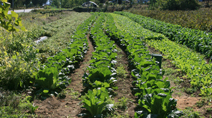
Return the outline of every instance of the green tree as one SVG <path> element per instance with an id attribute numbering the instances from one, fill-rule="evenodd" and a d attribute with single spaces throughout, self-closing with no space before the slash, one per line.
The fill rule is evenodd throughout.
<path id="1" fill-rule="evenodd" d="M 25 5 L 29 5 L 31 2 L 31 0 L 25 0 L 24 3 Z"/>
<path id="2" fill-rule="evenodd" d="M 37 5 L 41 6 L 47 2 L 47 0 L 32 0 L 33 5 Z"/>
<path id="3" fill-rule="evenodd" d="M 24 2 L 27 0 L 14 0 L 14 7 L 16 8 L 23 7 L 24 6 Z M 8 0 L 9 3 L 12 3 L 13 0 Z"/>
<path id="4" fill-rule="evenodd" d="M 199 8 L 198 0 L 156 0 L 158 1 L 154 0 L 150 0 L 150 7 L 153 8 L 159 8 L 165 10 L 194 10 Z"/>
<path id="5" fill-rule="evenodd" d="M 60 0 L 51 0 L 51 5 L 59 8 L 60 4 Z"/>

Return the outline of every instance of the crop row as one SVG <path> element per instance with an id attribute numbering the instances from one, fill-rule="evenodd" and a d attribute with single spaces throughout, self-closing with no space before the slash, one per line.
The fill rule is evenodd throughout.
<path id="1" fill-rule="evenodd" d="M 91 59 L 90 63 L 91 63 L 89 67 L 87 67 L 87 71 L 84 75 L 83 80 L 83 84 L 88 90 L 87 94 L 81 98 L 83 99 L 82 103 L 85 105 L 83 105 L 89 113 L 85 115 L 92 117 L 102 117 L 105 112 L 111 111 L 113 106 L 113 104 L 109 104 L 109 101 L 111 96 L 109 94 L 116 88 L 114 84 L 116 81 L 116 71 L 114 67 L 115 67 L 117 54 L 116 46 L 114 45 L 114 41 L 111 41 L 103 31 L 102 26 L 104 22 L 104 15 L 105 14 L 101 13 L 91 29 L 90 34 L 90 38 L 95 48 L 95 50 Z"/>
<path id="2" fill-rule="evenodd" d="M 211 69 L 212 71 L 212 65 L 211 63 L 207 64 L 207 63 L 203 56 L 191 50 L 184 46 L 180 46 L 174 42 L 171 41 L 166 38 L 162 40 L 151 40 L 146 42 L 152 47 L 159 50 L 164 54 L 166 55 L 166 57 L 172 60 L 171 62 L 177 67 L 179 67 L 181 71 L 185 72 L 187 76 L 185 76 L 189 79 L 191 79 L 190 81 L 190 85 L 191 83 L 193 89 L 200 89 L 201 91 L 201 95 L 208 95 L 212 94 L 212 87 L 211 89 L 212 82 L 212 78 L 211 73 L 212 75 Z"/>
<path id="3" fill-rule="evenodd" d="M 168 37 L 170 40 L 175 41 L 178 43 L 185 45 L 190 48 L 196 51 L 200 52 L 204 54 L 208 57 L 211 57 L 212 55 L 212 34 L 202 31 L 194 29 L 184 28 L 178 25 L 171 24 L 160 21 L 150 18 L 139 15 L 137 15 L 125 12 L 116 12 L 117 14 L 121 14 L 128 17 L 136 22 L 138 22 L 141 26 L 154 32 L 161 33 Z"/>
<path id="4" fill-rule="evenodd" d="M 146 43 L 152 47 L 159 50 L 164 54 L 165 54 L 167 58 L 171 59 L 173 64 L 177 67 L 179 67 L 181 71 L 187 73 L 187 78 L 191 79 L 190 84 L 191 82 L 192 87 L 197 89 L 201 88 L 201 95 L 205 95 L 210 94 L 212 93 L 212 89 L 211 87 L 212 83 L 211 74 L 212 64 L 207 64 L 207 63 L 203 56 L 190 49 L 189 49 L 185 46 L 176 43 L 169 40 L 165 37 L 164 36 L 160 36 L 161 38 L 157 40 L 154 40 L 158 38 L 155 38 L 151 40 L 148 40 L 152 38 L 146 38 Z M 128 19 L 128 23 L 127 20 L 120 16 L 115 15 L 113 16 L 121 22 L 117 23 L 124 32 L 130 31 L 134 31 L 130 33 L 135 36 L 138 37 L 142 37 L 142 35 L 141 30 L 146 31 L 146 29 L 144 29 L 138 24 Z M 150 33 L 148 34 L 143 34 L 146 35 L 150 35 L 148 36 L 154 35 L 158 35 L 160 34 L 148 32 Z M 129 27 L 129 26 L 133 26 L 134 27 Z"/>
<path id="5" fill-rule="evenodd" d="M 138 102 L 139 106 L 142 111 L 136 111 L 138 112 L 134 114 L 136 118 L 141 117 L 150 117 L 152 116 L 160 118 L 179 116 L 182 113 L 176 110 L 176 100 L 172 98 L 171 93 L 172 95 L 172 91 L 170 87 L 170 83 L 167 79 L 162 80 L 163 76 L 163 73 L 155 61 L 151 56 L 148 51 L 143 40 L 139 38 L 135 37 L 134 37 L 129 33 L 131 32 L 121 32 L 123 31 L 117 29 L 116 24 L 113 22 L 121 22 L 120 20 L 114 19 L 113 21 L 113 18 L 110 13 L 107 17 L 107 21 L 106 30 L 107 34 L 115 40 L 125 51 L 128 54 L 129 64 L 130 65 L 132 70 L 131 73 L 135 80 L 134 82 L 135 88 L 134 87 L 135 93 L 135 95 L 138 96 Z M 125 22 L 126 25 L 129 22 Z M 148 39 L 150 37 L 144 37 Z"/>
<path id="6" fill-rule="evenodd" d="M 89 18 L 83 23 L 77 27 L 75 34 L 71 37 L 69 47 L 65 49 L 62 50 L 55 55 L 51 57 L 48 58 L 46 63 L 44 63 L 38 71 L 35 76 L 35 84 L 37 91 L 39 95 L 57 94 L 57 92 L 66 87 L 71 81 L 71 79 L 66 76 L 68 74 L 74 70 L 76 68 L 80 61 L 82 61 L 85 53 L 86 53 L 88 49 L 88 45 L 86 35 L 91 25 L 95 18 L 95 16 L 92 16 Z"/>
<path id="7" fill-rule="evenodd" d="M 74 14 L 70 16 L 63 19 L 60 19 L 53 22 L 47 24 L 43 26 L 43 30 L 45 30 L 46 34 L 52 36 L 56 34 L 54 33 L 58 33 L 57 32 L 62 30 L 77 20 L 78 20 L 77 17 L 73 18 L 74 15 L 80 15 L 77 13 L 72 13 Z"/>
<path id="8" fill-rule="evenodd" d="M 212 20 L 211 18 L 212 14 L 211 9 L 207 9 L 191 10 L 142 10 L 136 9 L 132 11 L 130 11 L 130 12 L 141 15 L 148 17 L 150 17 L 159 20 L 169 23 L 181 25 L 183 27 L 185 27 L 195 29 L 203 30 L 208 32 L 212 32 Z"/>
<path id="9" fill-rule="evenodd" d="M 90 14 L 86 13 L 81 14 L 77 13 L 72 13 L 70 16 L 60 20 L 49 23 L 43 26 L 44 31 L 45 31 L 44 35 L 49 37 L 48 38 L 48 39 L 44 41 L 38 45 L 36 45 L 36 49 L 39 49 L 39 52 L 38 57 L 39 57 L 41 62 L 45 62 L 48 57 L 51 56 L 55 55 L 55 53 L 64 48 L 68 47 L 70 36 L 71 35 L 73 35 L 76 30 L 77 26 L 82 23 L 89 17 L 90 17 Z M 77 14 L 77 18 L 76 16 Z"/>

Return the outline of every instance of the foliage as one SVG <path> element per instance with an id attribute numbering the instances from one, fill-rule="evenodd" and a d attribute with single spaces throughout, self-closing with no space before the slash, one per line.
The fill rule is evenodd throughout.
<path id="1" fill-rule="evenodd" d="M 122 108 L 123 109 L 127 109 L 127 107 L 129 100 L 128 98 L 123 97 L 119 99 L 118 107 Z"/>
<path id="2" fill-rule="evenodd" d="M 139 24 L 137 24 L 129 19 L 125 17 L 122 17 L 118 15 L 112 14 L 112 18 L 109 14 L 107 17 L 108 22 L 107 20 L 106 30 L 107 34 L 113 38 L 124 50 L 126 50 L 131 67 L 133 69 L 131 73 L 133 77 L 134 77 L 136 81 L 134 83 L 136 88 L 134 88 L 136 94 L 140 100 L 139 104 L 142 110 L 142 111 L 137 112 L 142 114 L 135 114 L 135 117 L 143 117 L 156 116 L 161 117 L 176 116 L 176 117 L 182 113 L 176 110 L 176 102 L 171 96 L 171 92 L 170 85 L 169 81 L 166 80 L 168 79 L 162 80 L 163 73 L 165 73 L 160 70 L 157 64 L 154 59 L 151 59 L 151 57 L 148 52 L 142 39 L 152 39 L 150 38 L 157 39 L 161 39 L 162 37 L 161 36 L 147 30 L 143 29 L 143 28 L 138 26 L 141 30 L 138 31 L 144 37 L 139 37 L 135 35 L 130 35 L 137 31 L 134 30 L 133 29 L 134 27 L 129 28 L 129 26 L 135 26 Z M 147 96 L 149 96 L 147 100 L 143 99 Z M 113 17 L 115 21 L 115 25 L 113 19 Z M 157 105 L 157 109 L 155 109 L 156 107 Z M 171 99 L 173 100 L 168 100 Z"/>
<path id="3" fill-rule="evenodd" d="M 35 76 L 35 86 L 36 86 L 38 90 L 38 94 L 43 95 L 47 95 L 51 93 L 56 93 L 54 92 L 62 89 L 66 87 L 70 84 L 70 80 L 66 75 L 73 71 L 79 63 L 83 58 L 88 48 L 87 44 L 87 40 L 85 36 L 89 28 L 88 29 L 90 22 L 96 17 L 90 17 L 83 23 L 77 27 L 76 31 L 72 37 L 69 44 L 67 48 L 60 50 L 62 51 L 57 52 L 57 54 L 51 57 L 47 58 L 47 61 L 43 64 L 41 69 L 39 70 Z"/>
<path id="4" fill-rule="evenodd" d="M 87 110 L 89 111 L 91 117 L 98 117 L 102 116 L 102 113 L 106 108 L 107 107 L 109 98 L 110 98 L 108 92 L 106 88 L 102 88 L 98 89 L 95 89 L 87 91 L 89 92 L 85 95 L 86 96 L 81 98 L 83 98 L 82 103 L 85 105 L 83 105 L 86 109 Z"/>
<path id="5" fill-rule="evenodd" d="M 6 91 L 1 89 L 0 98 L 0 117 L 14 118 L 15 117 L 32 117 L 35 115 L 31 115 L 23 112 L 29 111 L 30 113 L 34 113 L 34 112 L 38 107 L 33 105 L 31 102 L 31 96 L 24 96 L 20 94 L 18 94 L 14 92 Z"/>
<path id="6" fill-rule="evenodd" d="M 74 16 L 78 13 L 73 12 L 72 15 L 62 20 L 48 24 L 45 26 L 37 26 L 36 24 L 43 24 L 37 21 L 44 20 L 39 17 L 47 16 L 37 13 L 32 13 L 28 14 L 27 19 L 22 22 L 27 26 L 27 31 L 23 32 L 15 32 L 12 34 L 8 32 L 2 30 L 0 38 L 1 39 L 0 44 L 1 45 L 0 52 L 1 67 L 0 68 L 0 82 L 2 86 L 8 89 L 21 89 L 26 88 L 33 85 L 35 81 L 35 76 L 40 68 L 42 70 L 41 64 L 46 62 L 48 57 L 53 56 L 58 52 L 67 47 L 69 47 L 70 37 L 74 32 L 79 24 L 80 24 L 91 15 L 87 13 L 79 15 L 76 17 Z M 33 42 L 41 36 L 45 35 L 49 36 L 48 32 L 54 25 L 62 31 L 56 33 L 56 27 L 52 32 L 51 37 L 49 37 L 47 42 L 43 41 L 42 43 L 36 44 Z M 37 19 L 32 21 L 30 18 L 35 16 L 38 17 Z M 62 18 L 66 15 L 61 15 L 61 19 Z M 65 23 L 68 19 L 70 22 Z M 77 50 L 75 53 L 79 53 Z M 63 79 L 68 79 L 64 77 Z M 43 28 L 44 27 L 46 28 L 46 30 Z M 72 46 L 75 47 L 75 45 Z M 27 16 L 22 16 L 25 17 Z"/>
<path id="7" fill-rule="evenodd" d="M 75 7 L 80 6 L 85 2 L 89 1 L 87 0 L 52 0 L 50 1 L 52 6 L 54 6 L 58 8 L 71 8 Z M 102 3 L 105 3 L 105 0 L 92 0 L 93 3 L 94 1 L 97 5 L 101 6 Z"/>
<path id="8" fill-rule="evenodd" d="M 172 63 L 176 66 L 180 68 L 183 72 L 187 73 L 187 78 L 191 79 L 190 85 L 191 84 L 193 89 L 196 88 L 200 89 L 201 93 L 201 95 L 208 95 L 212 93 L 211 84 L 211 73 L 210 71 L 212 67 L 212 65 L 207 63 L 204 56 L 197 53 L 189 49 L 185 46 L 182 46 L 176 43 L 171 41 L 164 37 L 160 40 L 150 40 L 152 41 L 146 40 L 147 44 L 162 52 L 162 53 L 166 55 L 166 58 L 173 60 Z M 131 30 L 140 32 L 141 31 L 137 30 L 133 27 Z M 135 34 L 138 36 L 142 37 L 144 35 Z M 131 32 L 134 34 L 136 33 Z"/>
<path id="9" fill-rule="evenodd" d="M 78 25 L 82 23 L 86 18 L 91 15 L 87 13 L 76 16 L 74 15 L 77 14 L 72 12 L 73 16 L 68 17 L 69 20 L 73 18 L 72 23 L 74 27 L 61 21 L 61 24 L 57 26 L 65 29 L 57 33 L 62 35 L 56 37 L 64 36 L 57 40 L 65 40 L 66 44 L 62 45 L 59 43 L 54 43 L 60 46 L 55 46 L 55 48 L 59 48 L 55 53 L 50 56 L 55 56 L 47 59 L 42 64 L 38 58 L 39 51 L 38 48 L 40 44 L 35 44 L 34 41 L 41 36 L 45 34 L 46 31 L 40 26 L 34 25 L 37 23 L 42 24 L 43 19 L 39 18 L 44 16 L 46 21 L 46 15 L 39 14 L 35 13 L 29 13 L 28 16 L 22 16 L 28 19 L 23 21 L 27 28 L 27 31 L 23 32 L 23 31 L 11 33 L 1 29 L 0 34 L 0 65 L 0 84 L 2 88 L 16 91 L 23 90 L 22 92 L 27 93 L 29 88 L 31 88 L 33 85 L 37 87 L 34 92 L 35 93 L 46 95 L 50 93 L 57 94 L 55 91 L 59 91 L 63 88 L 70 84 L 70 79 L 66 75 L 73 71 L 77 65 L 82 59 L 87 50 L 87 39 L 85 36 L 88 29 L 88 25 L 91 21 L 86 21 L 86 25 L 82 25 L 78 27 L 78 31 L 75 31 L 75 35 L 72 35 L 76 29 Z M 25 112 L 34 113 L 37 108 L 38 107 L 31 104 L 31 99 L 29 98 L 24 99 L 23 94 L 17 96 L 9 93 L 4 94 L 2 90 L 0 90 L 0 117 L 6 117 L 10 118 L 19 117 L 34 117 L 34 115 L 30 115 Z M 73 54 L 68 48 L 73 48 Z M 70 32 L 66 32 L 62 33 L 65 30 L 70 30 Z M 56 67 L 50 66 L 53 62 Z M 71 58 L 63 58 L 69 55 Z M 65 59 L 66 63 L 62 63 L 63 59 Z M 45 54 L 49 54 L 52 52 L 45 52 Z M 62 19 L 65 15 L 60 15 Z M 36 16 L 36 20 L 31 18 Z M 81 18 L 78 21 L 78 16 Z M 49 45 L 53 44 L 51 41 Z M 30 90 L 31 93 L 34 90 Z M 59 24 L 60 22 L 55 22 Z M 63 27 L 70 27 L 66 28 Z M 75 18 L 72 17 L 75 16 Z"/>
<path id="10" fill-rule="evenodd" d="M 41 6 L 47 2 L 47 0 L 32 0 L 32 2 L 35 7 L 37 5 Z"/>
<path id="11" fill-rule="evenodd" d="M 11 11 L 11 14 L 8 14 L 9 9 L 10 5 L 11 4 L 6 1 L 8 0 L 2 0 L 3 4 L 4 5 L 0 5 L 0 26 L 4 28 L 5 30 L 10 31 L 18 31 L 20 30 L 16 27 L 19 26 L 20 26 L 21 30 L 25 31 L 25 27 L 23 26 L 22 25 L 21 20 L 22 19 L 18 18 L 18 14 L 13 11 Z"/>
<path id="12" fill-rule="evenodd" d="M 70 39 L 70 35 L 73 35 L 78 25 L 79 25 L 85 21 L 90 15 L 89 13 L 85 13 L 81 14 L 79 13 L 73 12 L 65 18 L 63 18 L 47 24 L 41 27 L 41 30 L 42 28 L 45 35 L 46 36 L 48 36 L 48 41 L 46 40 L 41 43 L 38 44 L 40 45 L 36 45 L 36 48 L 40 50 L 39 51 L 38 57 L 40 58 L 41 62 L 45 62 L 47 58 L 54 55 L 65 47 L 68 47 Z M 76 16 L 78 17 L 75 17 Z"/>
<path id="13" fill-rule="evenodd" d="M 91 28 L 90 34 L 90 38 L 92 42 L 95 47 L 95 50 L 91 59 L 89 68 L 87 66 L 87 70 L 83 77 L 83 84 L 86 88 L 87 89 L 92 89 L 88 91 L 87 100 L 83 100 L 84 106 L 90 113 L 91 117 L 103 117 L 104 114 L 103 111 L 108 112 L 108 111 L 112 111 L 113 104 L 109 104 L 108 99 L 109 101 L 109 94 L 107 93 L 112 93 L 113 89 L 114 89 L 118 88 L 113 86 L 116 81 L 116 71 L 114 67 L 116 63 L 117 53 L 117 51 L 113 40 L 112 42 L 103 31 L 103 22 L 105 22 L 105 15 L 102 13 L 97 13 L 93 14 L 97 19 L 96 21 Z M 90 23 L 92 24 L 94 21 Z"/>
<path id="14" fill-rule="evenodd" d="M 167 39 L 163 39 L 162 41 L 157 41 L 151 40 L 153 41 L 147 41 L 149 45 L 159 50 L 167 56 L 165 57 L 173 60 L 172 63 L 178 67 L 183 71 L 187 73 L 187 77 L 190 78 L 191 78 L 191 85 L 194 87 L 201 88 L 201 93 L 202 95 L 211 94 L 212 90 L 211 92 L 210 84 L 207 83 L 211 83 L 210 75 L 211 75 L 210 69 L 212 66 L 211 64 L 207 64 L 204 58 L 205 57 L 201 55 L 188 49 L 188 48 L 184 46 L 180 46 L 177 44 Z M 206 91 L 207 89 L 207 93 Z"/>
<path id="15" fill-rule="evenodd" d="M 162 10 L 141 10 L 132 8 L 132 9 L 128 11 L 137 14 L 138 14 L 149 17 L 159 20 L 169 23 L 180 25 L 183 27 L 189 28 L 202 30 L 208 32 L 212 32 L 212 21 L 211 16 L 212 14 L 211 9 L 202 9 L 191 11 L 192 10 L 186 11 L 181 11 L 183 10 L 178 11 Z"/>
<path id="16" fill-rule="evenodd" d="M 195 110 L 189 107 L 185 109 L 184 110 L 185 115 L 181 118 L 202 118 L 200 115 L 200 113 L 196 111 L 193 111 Z"/>
<path id="17" fill-rule="evenodd" d="M 123 79 L 127 77 L 127 76 L 126 72 L 127 74 L 126 70 L 125 70 L 123 65 L 121 65 L 117 67 L 116 72 L 117 70 L 117 75 L 118 77 Z"/>
<path id="18" fill-rule="evenodd" d="M 91 36 L 90 36 L 94 45 L 95 47 L 96 45 L 95 51 L 93 54 L 91 62 L 90 67 L 87 68 L 88 72 L 87 74 L 86 72 L 83 80 L 84 86 L 88 87 L 89 88 L 94 88 L 103 87 L 110 88 L 114 86 L 114 82 L 116 82 L 116 78 L 115 80 L 116 74 L 116 69 L 115 71 L 114 66 L 116 63 L 115 58 L 116 60 L 117 55 L 116 50 L 117 52 L 115 45 L 114 46 L 114 41 L 110 41 L 110 40 L 103 32 L 102 22 L 104 22 L 104 14 L 102 13 L 97 20 L 91 29 Z M 101 38 L 101 39 L 98 38 L 102 37 Z"/>
<path id="19" fill-rule="evenodd" d="M 199 5 L 197 0 L 156 0 L 158 1 L 154 0 L 151 0 L 150 3 L 150 7 L 151 9 L 158 8 L 164 10 L 188 10 L 186 9 L 192 10 L 196 9 L 201 5 Z"/>
<path id="20" fill-rule="evenodd" d="M 13 1 L 14 1 L 14 8 L 24 7 L 24 3 L 25 5 L 29 5 L 31 0 L 12 0 L 8 0 L 9 3 L 10 1 L 11 5 Z"/>
<path id="21" fill-rule="evenodd" d="M 143 27 L 147 29 L 151 30 L 154 32 L 161 33 L 163 34 L 171 40 L 177 42 L 177 43 L 185 45 L 190 48 L 196 51 L 200 52 L 205 55 L 209 58 L 212 56 L 212 50 L 211 43 L 212 33 L 208 33 L 203 31 L 193 29 L 185 28 L 182 27 L 178 25 L 175 25 L 167 23 L 153 19 L 146 17 L 125 12 L 119 12 L 119 14 L 122 14 L 128 17 L 138 23 Z"/>
<path id="22" fill-rule="evenodd" d="M 51 5 L 56 7 L 59 8 L 70 8 L 75 7 L 81 5 L 85 2 L 87 1 L 85 0 L 51 0 Z"/>

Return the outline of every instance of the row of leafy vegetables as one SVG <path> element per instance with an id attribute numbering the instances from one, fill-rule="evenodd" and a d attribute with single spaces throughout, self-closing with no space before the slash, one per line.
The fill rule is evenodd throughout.
<path id="1" fill-rule="evenodd" d="M 139 24 L 132 21 L 130 22 L 129 23 L 130 19 L 128 19 L 128 21 L 127 25 L 123 25 L 121 24 L 126 24 L 122 17 L 120 16 L 115 18 L 120 19 L 121 23 L 119 23 L 119 26 L 123 26 L 120 28 L 125 32 L 133 31 L 131 34 L 137 37 L 143 37 L 144 35 L 148 35 L 150 36 L 151 34 L 160 36 L 162 38 L 158 38 L 156 41 L 155 38 L 151 40 L 146 40 L 146 43 L 150 46 L 161 51 L 164 55 L 167 55 L 165 57 L 172 60 L 171 62 L 183 72 L 187 74 L 186 75 L 185 78 L 190 79 L 191 88 L 194 90 L 198 90 L 202 91 L 200 95 L 210 95 L 212 92 L 211 83 L 212 85 L 212 78 L 211 74 L 212 64 L 210 63 L 207 64 L 206 59 L 205 61 L 204 56 L 190 49 L 183 45 L 181 45 L 175 42 L 170 41 L 169 39 L 164 36 L 159 35 L 161 34 L 153 33 L 147 34 L 148 30 L 141 28 L 143 27 Z M 142 31 L 143 30 L 143 32 L 146 32 L 146 34 L 141 33 Z M 133 27 L 128 27 L 131 26 Z"/>
<path id="2" fill-rule="evenodd" d="M 82 61 L 84 56 L 88 49 L 87 34 L 92 23 L 95 19 L 95 16 L 92 16 L 89 18 L 83 23 L 77 27 L 76 32 L 71 37 L 68 47 L 59 51 L 56 55 L 52 56 L 47 59 L 46 63 L 42 64 L 40 68 L 36 74 L 35 75 L 35 80 L 32 82 L 34 83 L 37 90 L 36 93 L 38 95 L 45 96 L 50 94 L 54 94 L 57 95 L 57 92 L 66 87 L 70 84 L 71 80 L 67 75 L 73 71 L 78 65 L 80 61 Z"/>
<path id="3" fill-rule="evenodd" d="M 105 117 L 105 116 L 108 112 L 113 111 L 113 104 L 110 104 L 111 98 L 111 97 L 113 93 L 112 91 L 117 88 L 114 83 L 116 82 L 116 71 L 115 67 L 117 55 L 117 50 L 115 44 L 114 45 L 115 42 L 110 40 L 104 32 L 102 26 L 105 20 L 104 14 L 102 13 L 95 13 L 94 15 L 98 17 L 96 21 L 91 28 L 90 34 L 90 38 L 95 50 L 92 54 L 93 54 L 90 62 L 90 66 L 86 68 L 86 72 L 83 77 L 83 84 L 85 88 L 86 93 L 82 98 L 83 107 L 89 112 L 84 113 L 86 114 L 82 114 L 79 116 L 92 117 Z"/>
<path id="4" fill-rule="evenodd" d="M 182 112 L 178 111 L 176 108 L 177 101 L 176 100 L 172 98 L 172 90 L 170 87 L 170 82 L 166 79 L 162 80 L 164 72 L 159 68 L 158 64 L 151 56 L 145 45 L 144 40 L 150 38 L 154 35 L 149 35 L 150 37 L 146 36 L 139 38 L 135 36 L 131 35 L 130 31 L 128 32 L 124 32 L 118 29 L 117 28 L 115 23 L 113 22 L 121 22 L 116 19 L 113 19 L 112 15 L 114 16 L 114 14 L 108 14 L 107 16 L 106 25 L 106 33 L 119 44 L 121 48 L 125 50 L 126 54 L 128 55 L 129 63 L 131 69 L 131 73 L 135 80 L 133 83 L 135 87 L 134 90 L 136 96 L 138 96 L 138 107 L 141 109 L 135 113 L 135 118 L 142 117 L 142 118 L 151 117 L 159 118 L 176 117 L 180 117 L 181 114 L 182 116 Z M 128 22 L 124 23 L 127 24 Z"/>
<path id="5" fill-rule="evenodd" d="M 182 26 L 167 23 L 157 20 L 143 16 L 130 13 L 126 12 L 117 12 L 115 13 L 120 14 L 128 17 L 134 21 L 139 23 L 141 26 L 154 32 L 161 33 L 165 35 L 169 39 L 178 43 L 185 45 L 190 48 L 196 51 L 200 52 L 208 57 L 208 58 L 212 58 L 212 34 L 207 32 L 194 29 L 187 28 L 181 27 Z"/>

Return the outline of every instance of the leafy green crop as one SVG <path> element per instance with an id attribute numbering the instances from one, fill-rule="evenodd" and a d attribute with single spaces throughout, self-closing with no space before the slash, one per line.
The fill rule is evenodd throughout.
<path id="1" fill-rule="evenodd" d="M 170 82 L 166 79 L 162 81 L 162 77 L 164 73 L 159 67 L 155 60 L 151 58 L 148 51 L 146 45 L 145 47 L 144 39 L 157 39 L 161 40 L 164 36 L 157 34 L 153 33 L 138 26 L 138 31 L 136 35 L 135 30 L 132 30 L 132 26 L 136 27 L 136 23 L 125 17 L 117 16 L 113 14 L 108 14 L 107 16 L 106 25 L 105 29 L 107 34 L 112 38 L 126 51 L 132 71 L 131 73 L 135 80 L 134 84 L 136 85 L 134 89 L 136 94 L 139 98 L 139 105 L 142 111 L 138 111 L 135 115 L 136 118 L 141 117 L 150 117 L 165 118 L 170 116 L 175 117 L 179 117 L 180 113 L 176 108 L 176 101 L 171 96 L 172 92 L 170 88 Z M 113 20 L 114 17 L 114 22 Z M 114 23 L 115 20 L 115 25 Z"/>
<path id="2" fill-rule="evenodd" d="M 169 40 L 163 36 L 158 35 L 157 33 L 149 32 L 149 34 L 145 34 L 145 35 L 149 36 L 153 35 L 162 37 L 164 37 L 159 40 L 152 39 L 147 37 L 146 39 L 146 43 L 152 47 L 159 50 L 164 54 L 167 56 L 164 58 L 168 58 L 171 59 L 173 64 L 180 68 L 180 70 L 186 73 L 187 73 L 187 78 L 192 80 L 191 81 L 191 85 L 195 88 L 200 88 L 201 92 L 201 95 L 206 95 L 211 94 L 211 70 L 212 66 L 211 64 L 207 64 L 204 58 L 206 58 L 204 56 L 197 53 L 189 49 L 185 46 L 176 43 Z M 137 37 L 143 37 L 142 30 L 143 30 L 141 26 L 134 22 L 129 20 L 127 21 L 115 15 L 113 15 L 116 19 L 120 19 L 118 20 L 121 21 L 116 24 L 121 24 L 118 26 L 122 26 L 121 28 L 124 32 L 128 32 L 132 30 L 131 34 L 136 36 Z M 135 27 L 129 27 L 128 25 L 120 25 L 122 24 L 127 24 L 123 22 L 128 22 L 129 25 L 133 25 Z M 133 58 L 138 61 L 139 57 L 134 56 Z M 137 24 L 135 25 L 132 24 Z M 145 28 L 144 31 L 146 30 Z"/>
<path id="3" fill-rule="evenodd" d="M 42 67 L 38 72 L 36 75 L 35 83 L 37 83 L 35 85 L 40 93 L 40 94 L 44 94 L 55 93 L 54 91 L 57 91 L 62 89 L 66 87 L 70 84 L 71 80 L 66 75 L 73 71 L 77 65 L 83 58 L 85 53 L 87 52 L 88 46 L 86 35 L 90 26 L 89 24 L 95 19 L 95 16 L 92 16 L 86 20 L 83 24 L 79 25 L 74 35 L 73 35 L 68 48 L 64 49 L 59 52 L 54 56 L 48 58 L 46 63 L 44 63 Z"/>
<path id="4" fill-rule="evenodd" d="M 107 104 L 109 104 L 108 100 L 110 99 L 107 89 L 102 87 L 103 88 L 97 89 L 89 90 L 87 94 L 81 98 L 83 98 L 83 99 L 82 103 L 84 104 L 83 107 L 87 108 L 85 109 L 89 111 L 91 117 L 98 117 L 102 115 L 102 113 L 106 108 Z"/>
<path id="5" fill-rule="evenodd" d="M 92 42 L 95 47 L 92 58 L 90 62 L 91 63 L 89 67 L 87 67 L 87 72 L 89 73 L 85 73 L 83 79 L 83 85 L 87 88 L 85 89 L 90 89 L 86 95 L 87 99 L 85 97 L 83 101 L 85 109 L 89 111 L 91 117 L 103 117 L 103 112 L 107 106 L 108 104 L 109 96 L 108 92 L 110 92 L 115 88 L 114 84 L 116 81 L 116 71 L 114 67 L 115 67 L 117 55 L 117 51 L 113 40 L 112 42 L 103 31 L 103 27 L 102 23 L 104 22 L 105 16 L 103 13 L 96 13 L 93 15 L 98 15 L 98 17 L 96 21 L 91 28 L 90 34 L 90 38 Z M 113 109 L 111 107 L 107 109 L 109 110 Z"/>
<path id="6" fill-rule="evenodd" d="M 87 68 L 88 72 L 87 74 L 86 72 L 83 80 L 84 86 L 88 87 L 89 88 L 93 88 L 104 87 L 108 88 L 113 87 L 114 83 L 115 81 L 116 83 L 115 75 L 116 77 L 116 72 L 114 68 L 116 66 L 114 66 L 116 62 L 115 60 L 117 56 L 117 51 L 113 41 L 111 41 L 103 31 L 102 27 L 102 23 L 103 23 L 105 18 L 103 13 L 102 13 L 98 15 L 100 15 L 91 29 L 90 36 L 95 47 L 95 50 L 92 57 L 90 67 Z"/>
<path id="7" fill-rule="evenodd" d="M 185 45 L 190 48 L 196 51 L 200 52 L 205 55 L 209 58 L 211 58 L 212 54 L 212 46 L 211 48 L 212 42 L 211 44 L 212 34 L 210 33 L 209 33 L 202 31 L 193 29 L 185 28 L 182 27 L 178 25 L 175 25 L 167 23 L 153 19 L 146 17 L 129 13 L 125 12 L 116 12 L 117 14 L 121 14 L 128 17 L 134 21 L 140 24 L 141 26 L 154 32 L 161 33 L 163 34 L 171 40 L 181 44 Z"/>
<path id="8" fill-rule="evenodd" d="M 156 40 L 147 41 L 148 44 L 153 47 L 159 50 L 167 56 L 165 57 L 174 60 L 171 62 L 182 70 L 182 71 L 187 73 L 187 77 L 191 79 L 191 85 L 194 87 L 201 88 L 201 94 L 204 95 L 210 94 L 212 93 L 211 88 L 211 70 L 212 66 L 211 64 L 207 64 L 204 58 L 205 57 L 201 55 L 188 49 L 188 48 L 184 46 L 180 46 L 174 42 L 168 40 L 168 39 L 164 39 L 161 41 L 154 41 Z"/>

